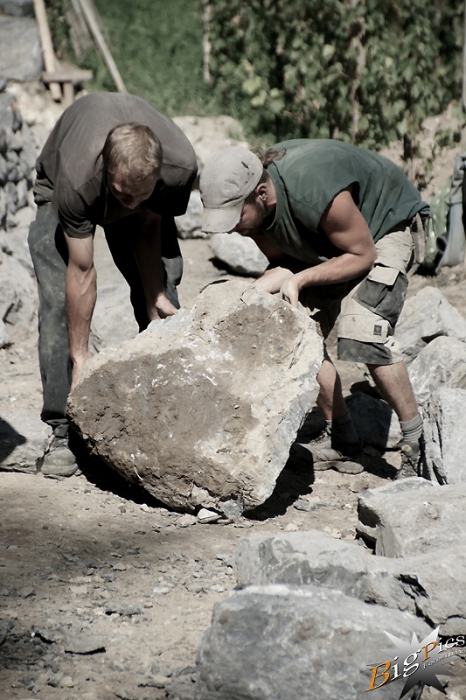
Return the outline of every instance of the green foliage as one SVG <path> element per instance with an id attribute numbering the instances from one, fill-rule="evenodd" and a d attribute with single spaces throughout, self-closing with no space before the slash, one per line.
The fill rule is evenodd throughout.
<path id="1" fill-rule="evenodd" d="M 243 121 L 254 133 L 262 135 L 266 141 L 305 137 L 336 137 L 377 149 L 397 138 L 404 138 L 407 156 L 424 117 L 441 112 L 450 101 L 460 97 L 463 2 L 459 0 L 425 2 L 420 0 L 268 0 L 201 0 L 203 6 L 211 5 L 210 31 L 212 47 L 211 70 L 224 110 Z"/>
<path id="2" fill-rule="evenodd" d="M 96 6 L 103 21 L 111 51 L 128 91 L 146 99 L 165 113 L 172 115 L 182 113 L 202 115 L 216 108 L 213 93 L 204 82 L 202 72 L 202 19 L 199 3 L 188 0 L 95 0 Z M 100 71 L 94 84 L 95 89 L 115 89 L 105 74 Z"/>

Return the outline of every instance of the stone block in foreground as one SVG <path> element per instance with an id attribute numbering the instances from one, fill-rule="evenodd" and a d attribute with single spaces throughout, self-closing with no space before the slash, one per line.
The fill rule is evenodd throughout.
<path id="1" fill-rule="evenodd" d="M 195 700 L 310 700 L 364 698 L 370 686 L 372 671 L 370 667 L 389 660 L 380 649 L 392 648 L 392 643 L 384 633 L 388 632 L 410 643 L 414 631 L 420 641 L 432 631 L 425 623 L 407 613 L 367 604 L 344 595 L 339 591 L 311 586 L 299 589 L 286 586 L 271 585 L 262 587 L 252 586 L 215 605 L 211 627 L 202 638 L 197 657 L 198 675 Z M 404 681 L 387 684 L 373 695 L 388 700 L 399 700 Z M 412 691 L 405 696 L 407 700 L 413 697 Z"/>
<path id="2" fill-rule="evenodd" d="M 290 533 L 282 533 L 274 535 L 256 534 L 240 539 L 236 551 L 237 584 L 241 587 L 252 585 L 283 584 L 298 586 L 323 586 L 339 590 L 346 595 L 366 602 L 409 612 L 422 618 L 433 628 L 440 625 L 442 634 L 461 634 L 466 627 L 466 601 L 456 582 L 466 580 L 466 552 L 463 544 L 442 549 L 440 553 L 431 552 L 402 558 L 393 558 L 374 556 L 356 544 L 343 542 L 317 530 Z"/>
<path id="3" fill-rule="evenodd" d="M 193 510 L 199 507 L 220 507 L 223 501 L 235 500 L 245 508 L 251 508 L 264 502 L 273 491 L 276 480 L 287 460 L 290 446 L 306 414 L 314 404 L 318 389 L 316 378 L 322 359 L 322 343 L 308 314 L 240 281 L 215 283 L 204 290 L 191 310 L 152 324 L 146 332 L 114 349 L 106 349 L 86 364 L 82 379 L 70 398 L 68 408 L 69 418 L 89 442 L 95 452 L 127 479 L 136 482 L 167 505 Z"/>
<path id="4" fill-rule="evenodd" d="M 466 545 L 466 524 L 464 518 L 464 511 L 466 503 L 466 484 L 441 486 L 417 477 L 412 477 L 380 488 L 369 490 L 359 495 L 358 504 L 359 521 L 357 529 L 361 534 L 374 541 L 376 554 L 389 557 L 405 557 L 409 555 L 431 552 L 434 559 L 442 556 L 442 551 L 458 544 Z"/>
<path id="5" fill-rule="evenodd" d="M 429 465 L 434 477 L 438 471 L 444 474 L 449 484 L 462 483 L 466 482 L 466 434 L 464 424 L 464 417 L 466 413 L 466 389 L 441 388 L 433 394 L 424 409 L 424 431 Z"/>

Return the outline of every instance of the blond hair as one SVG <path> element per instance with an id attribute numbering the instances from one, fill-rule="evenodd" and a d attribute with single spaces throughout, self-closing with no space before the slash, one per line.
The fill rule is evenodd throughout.
<path id="1" fill-rule="evenodd" d="M 105 142 L 102 154 L 105 171 L 111 176 L 119 175 L 125 181 L 133 183 L 139 183 L 153 176 L 159 177 L 162 164 L 163 156 L 162 146 L 159 139 L 147 125 L 132 122 L 117 126 L 110 131 Z"/>

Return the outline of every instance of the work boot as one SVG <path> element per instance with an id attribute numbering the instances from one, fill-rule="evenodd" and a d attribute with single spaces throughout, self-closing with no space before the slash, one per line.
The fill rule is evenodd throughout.
<path id="1" fill-rule="evenodd" d="M 414 442 L 403 441 L 400 446 L 401 456 L 401 466 L 396 475 L 394 480 L 398 480 L 415 476 L 422 477 L 424 454 L 424 439 L 422 434 L 419 439 Z"/>
<path id="2" fill-rule="evenodd" d="M 74 475 L 78 470 L 78 466 L 75 456 L 69 447 L 69 443 L 68 434 L 64 437 L 59 435 L 54 434 L 50 443 L 45 453 L 41 464 L 39 470 L 45 477 L 54 478 L 68 477 Z"/>
<path id="3" fill-rule="evenodd" d="M 295 441 L 290 448 L 290 458 L 296 465 L 307 467 L 313 467 L 314 471 L 324 471 L 330 469 L 334 469 L 342 473 L 351 474 L 358 474 L 365 470 L 361 462 L 363 445 L 362 441 L 355 443 L 344 442 L 337 434 L 331 434 L 327 428 L 320 436 L 309 441 Z"/>

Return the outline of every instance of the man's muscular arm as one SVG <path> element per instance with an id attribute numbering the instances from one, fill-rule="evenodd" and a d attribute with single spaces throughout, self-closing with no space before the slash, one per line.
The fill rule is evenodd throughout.
<path id="1" fill-rule="evenodd" d="M 71 237 L 65 231 L 65 237 L 68 247 L 69 259 L 66 274 L 65 290 L 69 340 L 70 346 L 70 355 L 72 363 L 72 373 L 71 392 L 74 388 L 84 364 L 91 356 L 88 345 L 89 345 L 90 326 L 96 300 L 97 289 L 96 284 L 96 273 L 93 262 L 93 236 L 82 239 Z"/>
<path id="2" fill-rule="evenodd" d="M 304 287 L 325 285 L 344 282 L 356 279 L 370 271 L 373 266 L 377 256 L 374 242 L 365 219 L 356 206 L 349 190 L 344 190 L 335 197 L 322 216 L 320 224 L 333 245 L 341 250 L 343 254 L 289 277 L 283 283 L 280 291 L 283 298 L 297 307 L 299 293 Z"/>
<path id="3" fill-rule="evenodd" d="M 165 318 L 177 313 L 177 309 L 168 299 L 165 294 L 165 288 L 164 273 L 161 256 L 161 217 L 145 208 L 140 214 L 141 224 L 141 234 L 135 242 L 133 249 L 137 265 L 140 273 L 145 295 L 147 313 L 150 321 L 160 318 Z"/>

